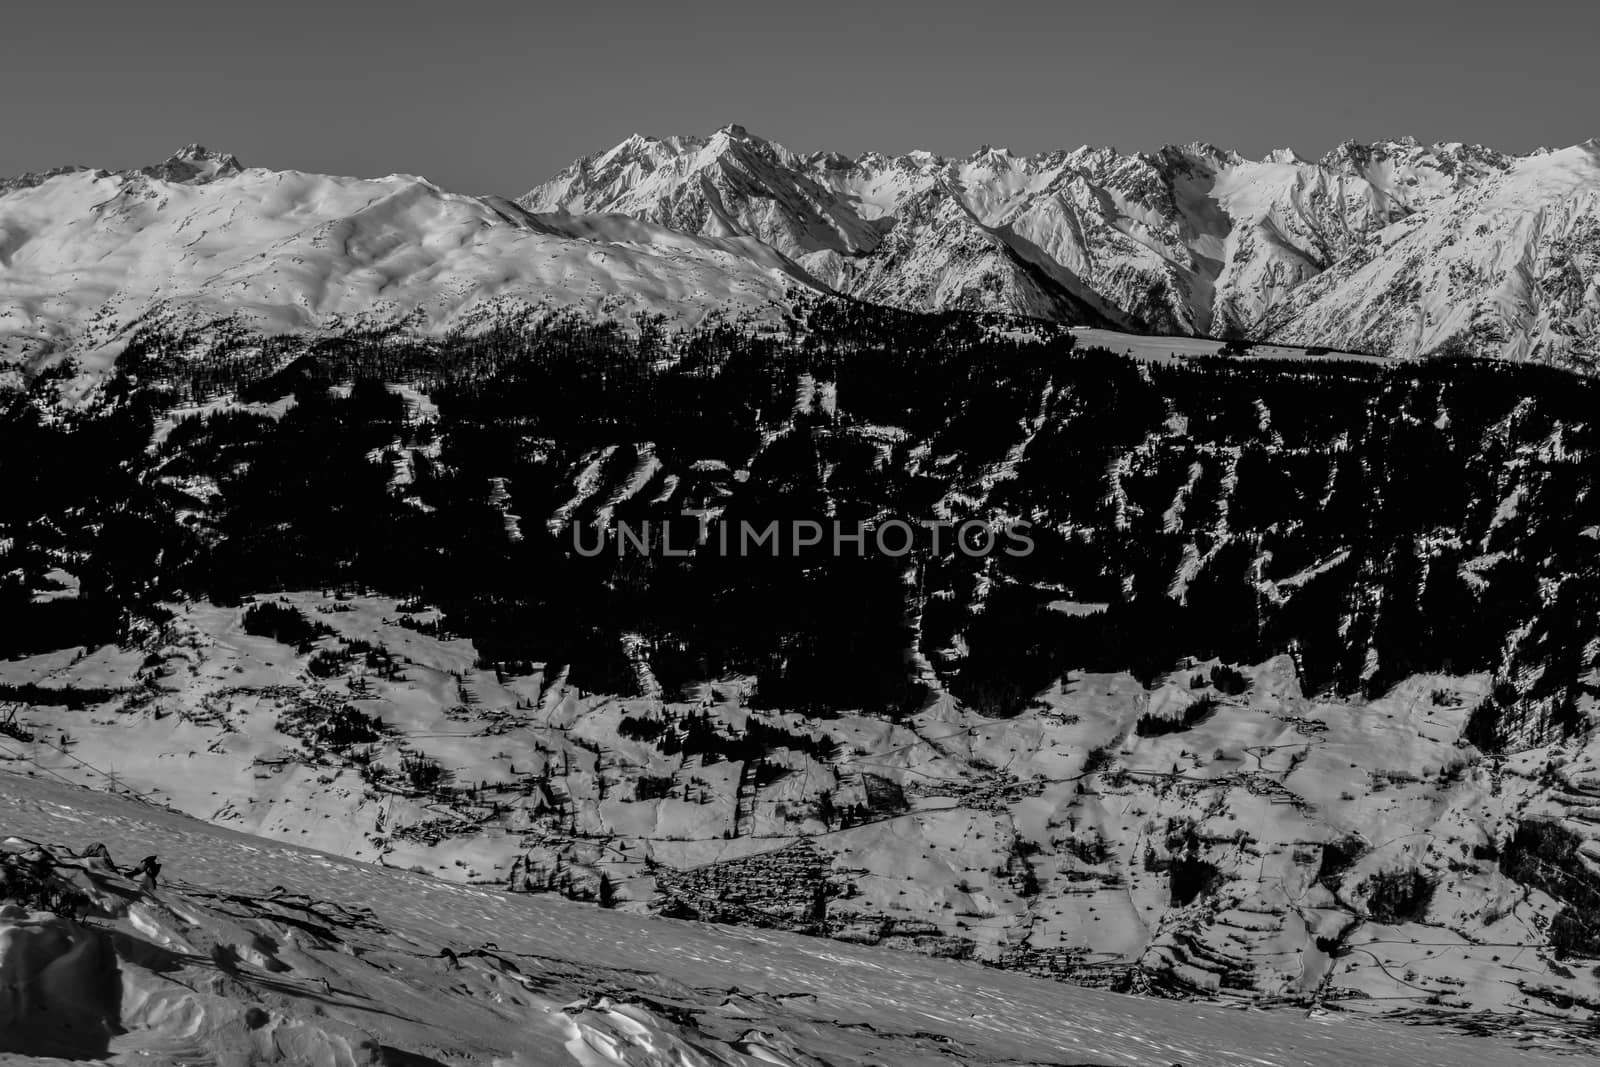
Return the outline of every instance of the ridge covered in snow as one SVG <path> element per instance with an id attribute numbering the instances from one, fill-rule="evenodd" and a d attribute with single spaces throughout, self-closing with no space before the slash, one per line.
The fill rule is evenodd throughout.
<path id="1" fill-rule="evenodd" d="M 579 160 L 520 199 L 530 210 L 620 211 L 692 233 L 755 236 L 842 293 L 903 307 L 1000 310 L 1170 334 L 1243 335 L 1407 356 L 1451 351 L 1583 365 L 1595 355 L 1596 281 L 1595 202 L 1600 186 L 1592 145 L 1519 157 L 1460 143 L 1422 145 L 1410 138 L 1364 145 L 1348 141 L 1314 162 L 1282 148 L 1257 161 L 1200 142 L 1134 154 L 1089 147 L 1024 156 L 986 147 L 968 157 L 797 154 L 731 125 L 706 138 L 631 138 L 607 152 Z"/>
<path id="2" fill-rule="evenodd" d="M 190 144 L 158 165 L 121 172 L 69 168 L 0 182 L 0 360 L 12 364 L 67 351 L 102 364 L 122 350 L 132 332 L 144 324 L 179 329 L 224 324 L 262 334 L 401 325 L 433 334 L 495 318 L 573 308 L 592 315 L 662 314 L 693 323 L 714 311 L 768 320 L 781 318 L 789 293 L 809 287 L 803 273 L 764 245 L 739 236 L 693 236 L 613 214 L 580 219 L 535 215 L 502 199 L 455 195 L 413 175 L 360 179 L 243 167 L 235 157 Z"/>
<path id="3" fill-rule="evenodd" d="M 1600 163 L 1593 143 L 1516 157 L 1471 144 L 1345 143 L 1314 162 L 1282 148 L 1257 161 L 1202 142 L 1131 154 L 1091 147 L 1021 156 L 987 146 L 969 156 L 796 153 L 732 124 L 707 137 L 634 137 L 579 161 L 516 200 L 455 195 L 412 175 L 360 179 L 246 167 L 234 156 L 189 144 L 159 164 L 117 172 L 67 167 L 0 180 L 0 359 L 27 367 L 64 351 L 104 365 L 141 326 L 279 333 L 401 326 L 433 335 L 498 319 L 573 309 L 592 317 L 662 314 L 691 325 L 713 312 L 761 321 L 781 321 L 796 294 L 830 292 L 913 310 L 956 309 L 1021 314 L 1079 325 L 1172 335 L 1247 337 L 1408 357 L 1458 352 L 1589 368 L 1600 344 Z"/>

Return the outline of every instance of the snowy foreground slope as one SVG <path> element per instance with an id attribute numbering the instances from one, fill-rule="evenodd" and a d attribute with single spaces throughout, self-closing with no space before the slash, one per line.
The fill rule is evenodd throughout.
<path id="1" fill-rule="evenodd" d="M 876 956 L 784 939 L 817 959 L 876 959 L 883 973 L 938 973 L 911 953 L 972 959 L 1035 975 L 1173 995 L 1324 1006 L 1352 1016 L 1390 1013 L 1505 1035 L 1534 1025 L 1576 1039 L 1600 994 L 1591 966 L 1552 955 L 1545 941 L 1559 903 L 1478 858 L 1522 819 L 1564 818 L 1587 834 L 1600 825 L 1600 749 L 1542 746 L 1493 765 L 1466 765 L 1455 738 L 1485 679 L 1418 678 L 1372 704 L 1351 707 L 1302 697 L 1287 656 L 1248 671 L 1249 692 L 1229 698 L 1209 685 L 1199 695 L 1220 704 L 1207 720 L 1183 732 L 1145 736 L 1144 722 L 1195 706 L 1194 676 L 1237 689 L 1204 663 L 1148 693 L 1128 676 L 1075 674 L 1016 719 L 988 719 L 944 701 L 899 724 L 853 715 L 820 721 L 744 708 L 738 679 L 706 689 L 699 702 L 586 695 L 557 679 L 476 669 L 472 645 L 421 634 L 392 600 L 298 595 L 287 600 L 336 634 L 300 650 L 239 630 L 240 608 L 186 607 L 154 651 L 70 651 L 7 663 L 3 682 L 28 689 L 0 742 L 4 769 L 144 795 L 220 825 L 443 878 L 587 900 L 627 911 L 699 916 L 913 951 Z M 623 721 L 649 713 L 734 733 L 760 728 L 837 740 L 843 753 L 824 759 L 797 746 L 758 763 L 667 753 L 629 737 Z M 355 641 L 383 651 L 382 669 L 312 667 Z M 1424 871 L 1432 887 L 1420 906 L 1383 889 L 1386 871 Z M 1201 1043 L 1171 1061 L 1244 1062 L 1202 1055 L 1232 1045 Z M 1022 985 L 1047 1002 L 1072 1005 L 1079 992 Z M 122 837 L 90 819 L 71 839 Z M 606 923 L 598 914 L 563 908 L 560 923 Z M 497 919 L 480 928 L 505 948 L 507 926 Z M 500 901 L 486 891 L 455 898 L 439 887 L 439 900 Z M 1321 1062 L 1263 1055 L 1259 1063 Z"/>
<path id="2" fill-rule="evenodd" d="M 277 333 L 404 325 L 425 333 L 571 308 L 592 315 L 662 314 L 692 324 L 712 311 L 768 321 L 782 318 L 788 292 L 810 288 L 802 273 L 772 250 L 747 239 L 694 237 L 622 217 L 534 216 L 505 200 L 455 195 L 407 174 L 370 180 L 241 167 L 236 160 L 191 145 L 161 165 L 127 173 L 74 169 L 0 182 L 0 359 L 9 364 L 65 350 L 101 365 L 122 350 L 132 329 L 144 326 Z"/>
<path id="3" fill-rule="evenodd" d="M 0 909 L 0 968 L 9 986 L 0 1051 L 142 1064 L 253 1063 L 428 1065 L 436 1063 L 701 1065 L 939 1064 L 1252 1065 L 1256 1067 L 1403 1064 L 1414 1067 L 1580 1062 L 1507 1037 L 1476 1039 L 1374 1021 L 1152 1001 L 1077 989 L 962 964 L 840 945 L 785 934 L 628 916 L 559 901 L 454 885 L 220 829 L 132 801 L 8 774 L 0 779 L 0 856 L 10 877 L 48 885 L 83 918 Z M 94 843 L 111 843 L 110 861 L 125 867 L 147 853 L 161 857 L 164 882 L 150 891 L 96 857 L 74 858 Z"/>
<path id="4" fill-rule="evenodd" d="M 1160 333 L 1249 336 L 1403 356 L 1452 351 L 1581 366 L 1595 360 L 1600 178 L 1594 143 L 1518 158 L 1476 146 L 1395 141 L 1343 145 L 1316 162 L 1282 149 L 1257 162 L 1206 144 L 1170 146 L 1146 155 L 1093 147 L 1023 156 L 987 147 L 969 157 L 797 154 L 732 125 L 706 138 L 635 138 L 575 163 L 519 200 L 532 210 L 619 211 L 694 234 L 755 236 L 843 293 L 902 307 L 1004 310 L 1093 325 L 1098 320 Z"/>

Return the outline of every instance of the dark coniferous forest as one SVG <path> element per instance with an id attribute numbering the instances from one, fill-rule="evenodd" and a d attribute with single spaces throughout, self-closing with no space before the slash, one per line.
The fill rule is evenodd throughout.
<path id="1" fill-rule="evenodd" d="M 134 641 L 160 627 L 165 602 L 307 588 L 373 589 L 440 610 L 445 631 L 471 638 L 485 662 L 555 664 L 591 693 L 668 689 L 737 672 L 756 676 L 758 703 L 824 715 L 857 708 L 896 716 L 919 707 L 935 681 L 987 715 L 1014 715 L 1070 670 L 1126 670 L 1149 683 L 1193 657 L 1244 663 L 1289 653 L 1307 690 L 1372 695 L 1417 671 L 1491 672 L 1497 683 L 1468 730 L 1480 748 L 1506 748 L 1576 728 L 1599 610 L 1596 383 L 1547 369 L 1465 360 L 1394 364 L 1233 356 L 1149 364 L 1074 345 L 1069 331 L 967 315 L 919 315 L 839 302 L 813 308 L 804 329 L 761 334 L 718 324 L 680 335 L 648 321 L 631 329 L 564 320 L 429 343 L 386 333 L 317 341 L 240 338 L 200 354 L 184 337 L 143 336 L 126 352 L 92 404 L 63 407 L 58 390 L 69 369 L 43 374 L 7 403 L 0 432 L 0 580 L 5 656 L 102 641 Z M 691 510 L 727 523 L 1026 522 L 1034 551 L 980 556 L 920 541 L 910 555 L 835 553 L 833 545 L 742 555 L 702 548 L 682 557 L 617 550 L 622 527 L 669 523 L 692 538 Z M 573 527 L 609 542 L 592 557 L 575 550 Z M 52 596 L 65 574 L 77 579 L 78 596 Z"/>

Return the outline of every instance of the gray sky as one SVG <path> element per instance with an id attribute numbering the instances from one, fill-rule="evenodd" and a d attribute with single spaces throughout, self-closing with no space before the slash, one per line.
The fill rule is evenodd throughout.
<path id="1" fill-rule="evenodd" d="M 1507 151 L 1571 144 L 1600 134 L 1600 5 L 1574 0 L 1525 0 L 1496 6 L 1477 0 L 1351 0 L 1315 5 L 1250 0 L 1026 3 L 868 0 L 771 3 L 680 0 L 538 3 L 437 2 L 98 0 L 7 4 L 0 74 L 0 176 L 72 162 L 118 169 L 158 161 L 186 141 L 235 152 L 248 165 L 365 175 L 416 172 L 456 191 L 517 195 L 580 155 L 602 150 L 630 134 L 705 133 L 733 121 L 796 150 L 969 152 L 986 143 L 1025 152 L 1090 143 L 1144 151 L 1168 142 L 1206 140 L 1254 155 L 1284 144 L 1315 157 L 1345 138 L 1479 141 Z"/>

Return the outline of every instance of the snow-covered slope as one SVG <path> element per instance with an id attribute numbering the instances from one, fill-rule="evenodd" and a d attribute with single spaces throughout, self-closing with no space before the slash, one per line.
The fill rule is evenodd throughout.
<path id="1" fill-rule="evenodd" d="M 714 310 L 775 320 L 783 314 L 787 293 L 809 288 L 803 273 L 766 245 L 738 236 L 692 236 L 622 216 L 535 216 L 502 199 L 451 195 L 423 179 L 404 175 L 368 180 L 241 167 L 237 159 L 190 145 L 160 165 L 122 173 L 75 169 L 0 182 L 0 357 L 9 362 L 65 350 L 98 360 L 115 356 L 137 324 L 157 323 L 176 328 L 219 322 L 266 333 L 398 324 L 434 333 L 496 317 L 572 307 L 591 314 L 661 313 L 693 323 Z"/>
<path id="2" fill-rule="evenodd" d="M 163 1067 L 202 1063 L 376 1064 L 415 1067 L 449 1064 L 714 1067 L 1045 1063 L 1281 1067 L 1463 1067 L 1574 1062 L 1573 1056 L 1539 1049 L 1537 1036 L 1473 1038 L 1380 1022 L 1156 1001 L 1080 989 L 962 964 L 760 931 L 633 916 L 381 869 L 207 825 L 127 799 L 5 774 L 0 792 L 0 862 L 22 904 L 0 907 L 0 967 L 8 994 L 0 1009 L 0 1052 Z M 142 886 L 125 870 L 145 854 L 158 855 L 164 870 L 155 888 Z"/>
<path id="3" fill-rule="evenodd" d="M 748 707 L 749 679 L 728 679 L 682 701 L 583 694 L 559 677 L 481 669 L 472 643 L 426 636 L 392 599 L 286 596 L 338 634 L 302 650 L 241 631 L 241 609 L 187 605 L 153 649 L 73 650 L 4 663 L 0 683 L 33 689 L 0 738 L 0 768 L 139 794 L 227 827 L 452 880 L 568 896 L 619 908 L 810 932 L 1113 988 L 1323 1006 L 1363 1016 L 1398 1012 L 1443 1023 L 1589 1018 L 1600 999 L 1597 977 L 1544 944 L 1561 902 L 1508 876 L 1494 849 L 1522 826 L 1564 823 L 1578 835 L 1581 870 L 1596 847 L 1600 744 L 1543 745 L 1490 766 L 1458 740 L 1487 680 L 1424 675 L 1367 704 L 1307 697 L 1287 655 L 1247 670 L 1234 686 L 1216 664 L 1199 663 L 1147 691 L 1126 674 L 1075 673 L 1014 719 L 985 718 L 945 698 L 898 724 L 859 714 L 824 720 Z M 756 763 L 663 752 L 620 725 L 658 716 L 675 730 L 699 716 L 734 733 L 758 727 L 836 742 L 836 757 L 791 748 Z M 1386 878 L 1424 871 L 1428 899 L 1419 907 L 1386 902 Z M 387 656 L 376 671 L 359 658 L 330 673 L 312 660 L 362 644 Z M 1202 706 L 1211 710 L 1184 730 L 1152 731 L 1151 719 L 1181 720 Z M 413 768 L 432 767 L 438 781 L 420 788 Z M 922 967 L 891 956 L 887 971 Z"/>
<path id="4" fill-rule="evenodd" d="M 1600 188 L 1593 144 L 1516 159 L 1476 146 L 1395 141 L 1342 145 L 1317 162 L 1284 149 L 1256 162 L 1202 143 L 1131 155 L 1089 148 L 1024 157 L 986 147 L 969 157 L 796 155 L 734 126 L 704 138 L 633 138 L 602 154 L 580 160 L 520 200 L 532 210 L 619 211 L 698 234 L 746 234 L 774 246 L 840 292 L 915 309 L 978 306 L 1086 323 L 1095 319 L 1167 333 L 1272 335 L 1283 340 L 1398 355 L 1431 354 L 1460 347 L 1473 353 L 1582 363 L 1595 351 L 1596 203 Z"/>

